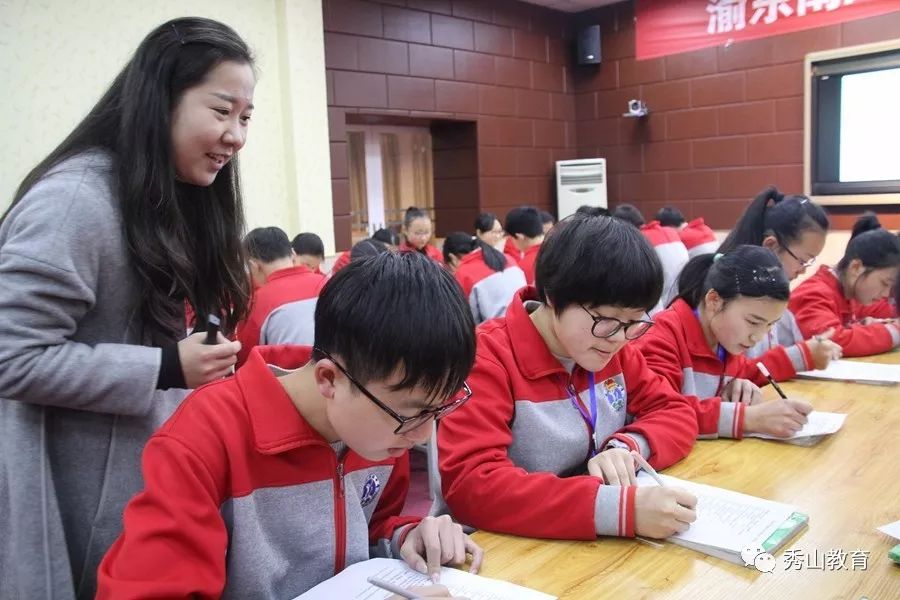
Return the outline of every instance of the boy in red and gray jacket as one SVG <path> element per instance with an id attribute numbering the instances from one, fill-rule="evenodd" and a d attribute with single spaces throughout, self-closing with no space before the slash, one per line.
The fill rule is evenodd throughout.
<path id="1" fill-rule="evenodd" d="M 375 554 L 400 558 L 423 573 L 436 574 L 441 563 L 463 563 L 470 552 L 473 570 L 478 570 L 482 552 L 448 517 L 420 519 L 399 516 L 409 484 L 408 449 L 428 439 L 433 421 L 462 404 L 471 394 L 465 380 L 474 359 L 474 322 L 453 278 L 443 268 L 418 253 L 386 254 L 350 264 L 324 287 L 316 312 L 316 347 L 258 347 L 234 377 L 198 389 L 150 440 L 143 453 L 144 490 L 129 503 L 124 513 L 124 531 L 99 566 L 99 598 L 292 598 L 351 565 Z M 417 296 L 406 292 L 417 285 Z"/>
<path id="2" fill-rule="evenodd" d="M 249 256 L 249 267 L 254 289 L 249 315 L 236 326 L 236 339 L 243 344 L 237 358 L 238 368 L 245 363 L 252 349 L 258 345 L 309 345 L 313 343 L 314 313 L 318 295 L 326 280 L 325 276 L 314 272 L 307 266 L 293 263 L 291 243 L 284 231 L 277 227 L 256 228 L 245 236 L 244 244 Z"/>
<path id="3" fill-rule="evenodd" d="M 638 452 L 656 468 L 671 466 L 689 453 L 698 432 L 691 404 L 658 375 L 649 370 L 639 352 L 626 342 L 643 334 L 650 327 L 645 312 L 660 299 L 663 272 L 654 251 L 636 228 L 611 218 L 577 214 L 558 223 L 549 233 L 537 258 L 536 287 L 522 289 L 503 316 L 479 327 L 476 361 L 470 379 L 476 393 L 471 402 L 439 424 L 437 441 L 443 497 L 457 519 L 479 528 L 531 537 L 593 540 L 599 535 L 664 537 L 686 529 L 694 519 L 695 497 L 675 487 L 635 487 L 635 463 L 631 451 Z"/>

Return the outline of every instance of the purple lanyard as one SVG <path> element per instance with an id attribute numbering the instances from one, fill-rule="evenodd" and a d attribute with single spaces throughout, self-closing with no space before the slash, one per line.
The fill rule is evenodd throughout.
<path id="1" fill-rule="evenodd" d="M 588 375 L 590 406 L 590 414 L 586 411 L 572 384 L 568 383 L 565 387 L 571 402 L 579 412 L 590 432 L 590 457 L 597 455 L 596 443 L 594 438 L 595 426 L 598 415 L 594 373 L 589 371 Z"/>
<path id="2" fill-rule="evenodd" d="M 718 343 L 716 351 L 717 356 L 723 366 L 723 370 L 721 375 L 718 387 L 715 395 L 720 395 L 723 386 L 725 373 L 725 367 L 727 356 L 727 352 L 724 347 Z M 699 310 L 695 307 L 693 311 L 698 321 L 698 323 L 700 319 L 699 314 Z"/>

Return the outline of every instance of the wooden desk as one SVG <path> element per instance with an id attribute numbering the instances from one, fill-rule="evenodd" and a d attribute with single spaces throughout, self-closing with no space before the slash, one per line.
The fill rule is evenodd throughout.
<path id="1" fill-rule="evenodd" d="M 474 538 L 487 551 L 482 575 L 519 583 L 565 599 L 636 598 L 787 598 L 900 599 L 900 569 L 886 555 L 896 542 L 875 528 L 900 519 L 900 387 L 806 381 L 781 384 L 787 394 L 807 398 L 820 410 L 849 413 L 842 430 L 811 448 L 755 439 L 699 441 L 690 456 L 665 472 L 674 476 L 793 504 L 809 515 L 809 527 L 785 546 L 812 558 L 815 549 L 821 563 L 827 550 L 845 550 L 848 556 L 843 570 L 784 569 L 784 549 L 778 555 L 775 573 L 762 573 L 667 543 L 661 550 L 633 540 L 605 538 L 590 542 L 537 540 L 484 532 L 475 533 Z M 856 550 L 869 551 L 867 570 L 852 570 L 849 554 Z M 900 351 L 864 360 L 900 365 Z"/>

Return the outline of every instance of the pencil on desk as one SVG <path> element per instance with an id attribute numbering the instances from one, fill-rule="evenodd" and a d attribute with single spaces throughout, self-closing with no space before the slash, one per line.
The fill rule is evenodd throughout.
<path id="1" fill-rule="evenodd" d="M 760 371 L 767 379 L 779 395 L 783 400 L 787 400 L 787 396 L 785 394 L 772 377 L 768 370 L 762 362 L 757 362 L 756 365 Z"/>
<path id="2" fill-rule="evenodd" d="M 660 476 L 650 464 L 645 460 L 641 454 L 636 451 L 632 450 L 631 454 L 633 458 L 644 471 L 649 475 L 661 486 L 665 487 L 665 483 Z"/>
<path id="3" fill-rule="evenodd" d="M 389 582 L 384 581 L 373 576 L 367 578 L 368 583 L 380 588 L 393 594 L 398 595 L 403 598 L 410 600 L 422 600 L 421 597 L 406 589 L 397 586 Z"/>

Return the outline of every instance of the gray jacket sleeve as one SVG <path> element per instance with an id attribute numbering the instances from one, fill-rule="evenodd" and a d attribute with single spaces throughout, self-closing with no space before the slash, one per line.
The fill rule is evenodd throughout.
<path id="1" fill-rule="evenodd" d="M 10 213 L 0 229 L 0 398 L 99 412 L 139 416 L 150 413 L 161 359 L 161 349 L 114 342 L 126 341 L 126 331 L 102 330 L 105 314 L 97 314 L 97 292 L 102 268 L 118 272 L 127 267 L 120 221 L 109 197 L 109 189 L 95 171 L 89 169 L 52 176 L 38 183 Z M 80 330 L 80 323 L 89 315 L 93 326 L 89 336 Z M 107 310 L 116 307 L 107 303 Z"/>

